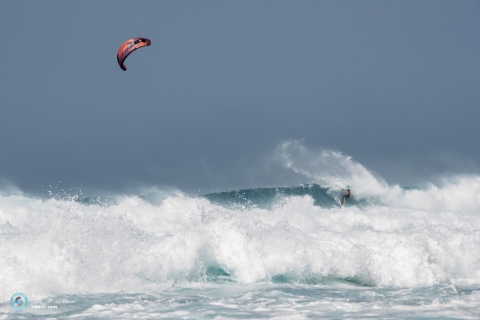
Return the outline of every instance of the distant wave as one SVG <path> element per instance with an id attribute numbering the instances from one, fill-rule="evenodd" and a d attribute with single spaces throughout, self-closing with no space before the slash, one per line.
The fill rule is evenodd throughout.
<path id="1" fill-rule="evenodd" d="M 326 208 L 340 207 L 340 198 L 343 193 L 340 189 L 332 190 L 328 188 L 324 188 L 317 184 L 305 184 L 300 186 L 288 187 L 264 188 L 254 188 L 215 193 L 211 193 L 202 195 L 213 203 L 237 209 L 246 208 L 271 208 L 280 205 L 286 201 L 291 197 L 296 197 L 310 196 L 314 201 L 314 205 Z M 348 206 L 357 205 L 365 205 L 366 201 L 358 201 L 352 196 L 347 203 Z"/>

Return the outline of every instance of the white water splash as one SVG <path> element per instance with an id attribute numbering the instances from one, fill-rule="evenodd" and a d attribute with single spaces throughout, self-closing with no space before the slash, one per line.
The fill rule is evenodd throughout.
<path id="1" fill-rule="evenodd" d="M 397 186 L 391 187 L 350 158 L 334 152 L 309 150 L 297 142 L 288 142 L 279 147 L 278 152 L 289 168 L 312 178 L 350 186 L 355 194 L 367 199 L 381 196 L 382 202 L 368 203 L 362 207 L 324 208 L 313 205 L 313 199 L 307 196 L 290 197 L 270 209 L 249 208 L 234 210 L 215 205 L 203 198 L 187 196 L 177 191 L 164 193 L 153 190 L 148 197 L 120 196 L 110 206 L 86 205 L 70 200 L 41 200 L 22 195 L 0 195 L 0 294 L 6 302 L 14 292 L 23 292 L 28 295 L 48 295 L 72 293 L 123 292 L 156 292 L 185 283 L 205 283 L 208 279 L 208 267 L 221 268 L 234 283 L 250 283 L 280 279 L 292 282 L 315 283 L 329 277 L 343 279 L 352 278 L 359 283 L 377 286 L 411 287 L 450 283 L 480 283 L 480 218 L 480 176 L 465 176 L 446 179 L 442 185 L 419 190 L 404 190 Z"/>
<path id="2" fill-rule="evenodd" d="M 290 140 L 279 145 L 276 150 L 276 155 L 283 163 L 286 167 L 309 178 L 314 182 L 319 184 L 324 187 L 332 188 L 339 187 L 344 188 L 348 187 L 355 190 L 356 197 L 368 197 L 385 194 L 388 187 L 387 183 L 381 178 L 376 177 L 363 166 L 348 156 L 343 155 L 341 152 L 321 149 L 319 150 L 311 150 L 304 146 L 300 141 Z"/>
<path id="3" fill-rule="evenodd" d="M 276 150 L 276 156 L 281 160 L 285 167 L 290 169 L 309 178 L 314 182 L 331 189 L 332 194 L 338 193 L 338 188 L 351 188 L 353 198 L 369 200 L 381 205 L 398 208 L 406 208 L 418 210 L 439 211 L 452 211 L 458 213 L 480 214 L 480 177 L 475 175 L 462 175 L 445 177 L 439 186 L 430 183 L 426 188 L 420 189 L 403 190 L 399 185 L 389 185 L 380 177 L 374 175 L 358 162 L 340 152 L 328 150 L 310 150 L 299 141 L 290 140 L 280 144 Z"/>

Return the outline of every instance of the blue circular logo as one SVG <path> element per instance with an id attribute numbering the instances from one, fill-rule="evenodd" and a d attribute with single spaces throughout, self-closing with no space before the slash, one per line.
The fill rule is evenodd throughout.
<path id="1" fill-rule="evenodd" d="M 20 311 L 25 309 L 27 307 L 28 303 L 28 298 L 22 293 L 16 293 L 11 297 L 10 302 L 10 303 L 13 309 Z"/>

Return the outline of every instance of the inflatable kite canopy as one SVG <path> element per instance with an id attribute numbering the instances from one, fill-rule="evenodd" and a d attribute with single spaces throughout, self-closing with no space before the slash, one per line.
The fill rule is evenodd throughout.
<path id="1" fill-rule="evenodd" d="M 123 63 L 128 56 L 129 55 L 134 51 L 140 48 L 145 46 L 149 46 L 152 42 L 148 39 L 146 38 L 142 38 L 138 37 L 140 38 L 133 38 L 126 41 L 122 44 L 118 50 L 117 55 L 117 60 L 120 67 L 126 72 L 126 68 Z"/>

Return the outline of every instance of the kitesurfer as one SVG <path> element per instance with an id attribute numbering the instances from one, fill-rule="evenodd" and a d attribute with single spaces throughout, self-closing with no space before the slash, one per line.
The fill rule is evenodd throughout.
<path id="1" fill-rule="evenodd" d="M 344 193 L 341 200 L 341 206 L 343 207 L 345 205 L 346 201 L 350 196 L 351 195 L 350 190 L 351 189 L 340 189 L 345 192 Z"/>

